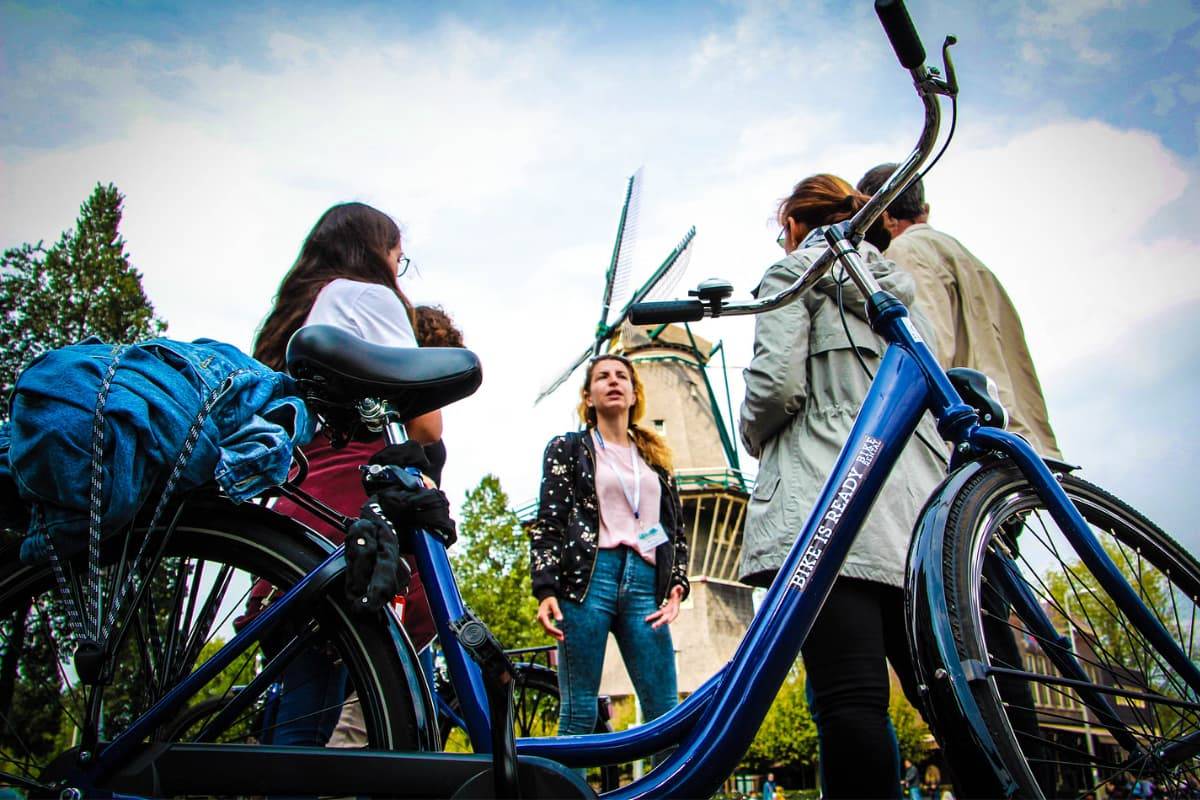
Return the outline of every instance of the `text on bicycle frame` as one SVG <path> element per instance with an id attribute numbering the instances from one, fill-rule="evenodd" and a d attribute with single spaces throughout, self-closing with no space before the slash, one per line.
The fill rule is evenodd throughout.
<path id="1" fill-rule="evenodd" d="M 858 490 L 873 464 L 883 441 L 870 436 L 866 436 L 851 464 L 849 473 L 839 487 L 835 497 L 822 517 L 819 526 L 808 547 L 801 555 L 798 566 L 789 581 L 789 588 L 804 590 L 820 560 L 826 551 L 826 546 L 840 525 L 845 510 Z"/>

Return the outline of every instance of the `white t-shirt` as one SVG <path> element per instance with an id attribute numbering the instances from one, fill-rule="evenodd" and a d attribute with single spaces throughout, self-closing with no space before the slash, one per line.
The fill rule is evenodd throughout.
<path id="1" fill-rule="evenodd" d="M 320 324 L 332 325 L 352 333 L 370 343 L 390 347 L 418 347 L 417 341 L 405 307 L 393 291 L 383 285 L 344 279 L 334 279 L 320 291 L 305 321 L 305 325 Z"/>

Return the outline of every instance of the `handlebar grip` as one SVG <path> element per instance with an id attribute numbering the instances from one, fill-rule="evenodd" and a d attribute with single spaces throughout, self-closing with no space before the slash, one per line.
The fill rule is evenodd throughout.
<path id="1" fill-rule="evenodd" d="M 875 10 L 884 28 L 901 65 L 905 68 L 911 70 L 923 64 L 927 55 L 902 0 L 875 0 Z"/>
<path id="2" fill-rule="evenodd" d="M 631 308 L 629 318 L 632 323 L 641 325 L 648 324 L 678 322 L 688 322 L 701 320 L 704 316 L 704 305 L 700 300 L 685 300 L 635 303 Z"/>

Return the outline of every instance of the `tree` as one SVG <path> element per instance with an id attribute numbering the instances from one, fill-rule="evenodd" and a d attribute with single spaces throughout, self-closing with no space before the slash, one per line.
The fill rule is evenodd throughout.
<path id="1" fill-rule="evenodd" d="M 132 341 L 162 333 L 167 326 L 155 313 L 141 286 L 141 275 L 130 265 L 119 229 L 124 198 L 114 185 L 98 185 L 83 204 L 74 229 L 63 233 L 58 242 L 48 249 L 40 242 L 7 249 L 0 258 L 0 397 L 8 398 L 20 371 L 41 353 L 96 334 L 107 341 Z M 0 738 L 0 759 L 10 758 L 13 751 L 43 757 L 72 732 L 61 709 L 73 704 L 60 674 L 56 644 L 69 640 L 68 627 L 60 606 L 15 608 L 12 616 L 0 621 L 0 706 L 5 712 Z M 0 421 L 8 416 L 7 402 L 0 404 Z M 113 714 L 120 715 L 121 703 L 113 703 Z M 126 684 L 135 682 L 132 676 L 121 675 Z"/>
<path id="2" fill-rule="evenodd" d="M 1103 683 L 1111 683 L 1131 690 L 1155 693 L 1174 699 L 1193 700 L 1194 695 L 1119 607 L 1082 562 L 1076 559 L 1046 573 L 1042 600 L 1059 630 L 1069 637 L 1085 668 Z M 1194 663 L 1200 660 L 1200 637 L 1196 637 L 1197 601 L 1142 557 L 1139 549 L 1103 536 L 1101 546 L 1140 599 Z M 1145 709 L 1135 713 L 1160 735 L 1170 738 L 1179 730 L 1194 730 L 1200 723 L 1200 716 L 1193 710 L 1149 700 L 1140 706 L 1128 703 L 1127 709 Z"/>
<path id="3" fill-rule="evenodd" d="M 129 342 L 163 333 L 167 324 L 157 316 L 141 285 L 141 274 L 131 266 L 119 231 L 124 197 L 115 186 L 98 184 L 88 199 L 82 205 L 74 230 L 64 232 L 58 242 L 47 249 L 40 240 L 36 245 L 25 244 L 4 251 L 0 266 L 0 397 L 8 397 L 20 371 L 41 353 L 95 335 L 109 342 Z M 0 413 L 7 417 L 7 406 Z"/>
<path id="4" fill-rule="evenodd" d="M 907 699 L 897 683 L 893 680 L 889 702 L 889 711 L 897 741 L 901 759 L 907 758 L 915 764 L 922 763 L 928 754 L 932 737 L 929 729 L 920 714 Z"/>
<path id="5" fill-rule="evenodd" d="M 805 694 L 805 676 L 799 661 L 793 666 L 775 698 L 774 702 L 742 762 L 753 769 L 766 770 L 775 765 L 800 764 L 809 766 L 817 760 L 817 734 L 815 724 L 810 713 Z"/>
<path id="6" fill-rule="evenodd" d="M 490 628 L 505 649 L 547 644 L 548 640 L 536 623 L 537 603 L 532 594 L 528 555 L 528 541 L 515 514 L 509 508 L 509 501 L 496 475 L 483 476 L 478 486 L 467 493 L 459 529 L 460 539 L 452 556 L 453 567 L 461 591 L 467 604 Z"/>
<path id="7" fill-rule="evenodd" d="M 779 691 L 751 746 L 742 761 L 747 768 L 764 772 L 775 766 L 794 765 L 810 766 L 816 763 L 818 755 L 818 739 L 816 725 L 811 715 L 806 696 L 806 681 L 801 661 L 797 660 Z M 917 710 L 908 702 L 894 679 L 888 705 L 901 756 L 919 764 L 929 751 L 930 732 Z"/>

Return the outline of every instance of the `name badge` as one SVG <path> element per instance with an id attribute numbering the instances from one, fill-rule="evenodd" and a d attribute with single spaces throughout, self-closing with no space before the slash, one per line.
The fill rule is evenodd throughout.
<path id="1" fill-rule="evenodd" d="M 667 542 L 669 538 L 661 524 L 656 524 L 644 531 L 641 531 L 638 535 L 638 549 L 644 555 L 648 555 L 654 552 L 656 547 Z"/>

